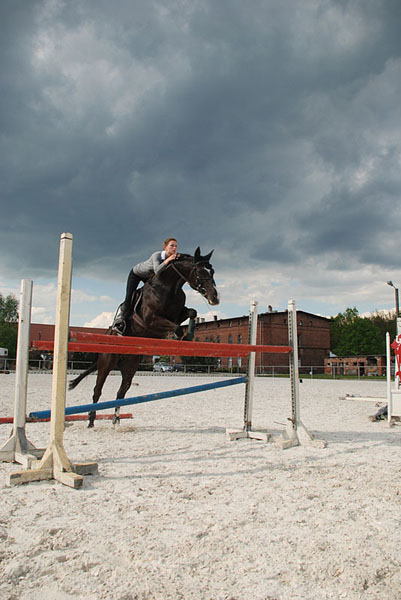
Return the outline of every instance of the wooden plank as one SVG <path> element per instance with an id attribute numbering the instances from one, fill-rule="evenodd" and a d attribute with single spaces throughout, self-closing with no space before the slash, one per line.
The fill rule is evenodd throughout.
<path id="1" fill-rule="evenodd" d="M 82 341 L 69 341 L 68 352 L 82 352 L 116 354 L 127 354 L 146 355 L 165 354 L 179 356 L 210 356 L 214 357 L 231 356 L 247 356 L 251 352 L 274 353 L 290 353 L 293 349 L 289 346 L 267 345 L 233 344 L 204 342 L 187 342 L 175 340 L 162 340 L 150 338 L 140 338 L 113 336 L 98 334 L 82 334 L 86 340 L 81 340 L 81 336 L 77 331 L 71 339 Z M 55 344 L 49 340 L 34 340 L 33 347 L 39 350 L 53 350 Z"/>

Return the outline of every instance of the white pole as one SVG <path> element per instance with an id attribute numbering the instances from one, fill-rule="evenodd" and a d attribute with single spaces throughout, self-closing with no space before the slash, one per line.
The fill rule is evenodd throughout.
<path id="1" fill-rule="evenodd" d="M 297 313 L 294 299 L 288 302 L 288 334 L 289 344 L 292 348 L 289 358 L 291 394 L 291 413 L 290 424 L 285 432 L 283 432 L 278 440 L 279 445 L 284 449 L 302 444 L 307 444 L 322 448 L 326 446 L 326 440 L 316 440 L 312 434 L 307 429 L 300 419 L 300 405 L 299 382 L 298 347 L 297 320 Z"/>
<path id="2" fill-rule="evenodd" d="M 33 281 L 28 279 L 23 279 L 21 282 L 19 310 L 19 319 L 17 345 L 16 368 L 15 393 L 14 418 L 14 430 L 19 427 L 25 427 L 26 419 L 27 387 L 29 362 L 29 343 Z"/>
<path id="3" fill-rule="evenodd" d="M 300 421 L 299 394 L 299 378 L 298 349 L 297 326 L 296 309 L 294 300 L 290 300 L 288 303 L 288 323 L 289 345 L 293 348 L 290 358 L 290 374 L 291 392 L 292 414 L 292 418 L 295 429 Z"/>
<path id="4" fill-rule="evenodd" d="M 246 431 L 250 431 L 252 427 L 253 396 L 254 390 L 254 382 L 256 359 L 256 352 L 250 352 L 247 367 L 247 374 L 248 380 L 246 384 L 245 394 L 244 417 L 244 428 Z M 255 346 L 257 342 L 257 323 L 258 319 L 257 306 L 257 301 L 253 300 L 250 305 L 249 320 L 249 328 L 248 343 Z"/>
<path id="5" fill-rule="evenodd" d="M 253 406 L 254 384 L 255 374 L 256 356 L 256 352 L 251 352 L 248 357 L 247 370 L 247 380 L 245 392 L 243 429 L 226 429 L 226 433 L 230 440 L 234 440 L 246 438 L 261 440 L 267 442 L 271 436 L 266 430 L 262 430 L 256 431 L 252 429 L 252 416 Z M 256 346 L 257 338 L 257 326 L 258 320 L 257 305 L 257 301 L 253 300 L 250 305 L 249 318 L 249 330 L 248 343 Z"/>
<path id="6" fill-rule="evenodd" d="M 388 423 L 391 424 L 392 401 L 391 394 L 391 360 L 390 337 L 390 333 L 386 331 L 386 368 L 387 390 L 387 399 Z"/>
<path id="7" fill-rule="evenodd" d="M 13 429 L 10 437 L 0 450 L 0 460 L 11 462 L 17 462 L 27 467 L 35 460 L 43 455 L 45 449 L 38 449 L 27 439 L 25 430 L 29 360 L 29 344 L 33 281 L 28 279 L 22 279 L 20 290 L 19 313 L 16 365 L 15 385 L 14 404 L 14 416 Z"/>

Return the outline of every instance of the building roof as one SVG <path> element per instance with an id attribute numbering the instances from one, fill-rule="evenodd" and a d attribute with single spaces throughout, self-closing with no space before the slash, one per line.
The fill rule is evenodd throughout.
<path id="1" fill-rule="evenodd" d="M 212 320 L 204 321 L 200 321 L 199 324 L 215 323 L 220 322 L 220 323 L 237 320 L 244 319 L 248 320 L 249 316 L 248 314 L 246 315 L 236 316 L 223 318 Z M 281 311 L 274 310 L 258 313 L 258 318 L 268 317 L 271 316 L 276 315 L 278 316 L 283 315 L 283 316 L 288 314 L 288 309 Z M 323 321 L 330 322 L 332 319 L 318 315 L 301 310 L 297 309 L 297 314 L 301 314 L 307 316 L 323 320 Z"/>

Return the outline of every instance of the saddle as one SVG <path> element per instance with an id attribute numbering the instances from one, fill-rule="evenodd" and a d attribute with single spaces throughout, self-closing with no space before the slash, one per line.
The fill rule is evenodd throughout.
<path id="1" fill-rule="evenodd" d="M 127 325 L 127 320 L 132 319 L 146 332 L 148 328 L 147 327 L 139 313 L 140 308 L 143 297 L 143 286 L 134 292 L 131 303 L 131 308 L 127 317 L 123 319 L 122 312 L 122 308 L 123 302 L 119 305 L 115 314 L 113 322 L 111 326 L 111 330 L 116 332 L 116 334 L 121 336 L 124 335 Z M 192 341 L 194 338 L 196 324 L 195 323 L 196 311 L 192 309 L 189 309 L 190 313 L 187 333 L 184 337 L 184 331 L 180 325 L 176 328 L 174 336 L 177 339 L 188 341 Z"/>
<path id="2" fill-rule="evenodd" d="M 125 331 L 126 327 L 126 320 L 132 318 L 139 319 L 141 323 L 143 321 L 139 316 L 138 312 L 139 308 L 142 298 L 142 294 L 143 286 L 139 289 L 135 290 L 132 298 L 130 311 L 125 320 L 122 316 L 122 308 L 123 302 L 119 305 L 116 311 L 111 328 L 113 330 L 119 335 L 123 335 Z"/>

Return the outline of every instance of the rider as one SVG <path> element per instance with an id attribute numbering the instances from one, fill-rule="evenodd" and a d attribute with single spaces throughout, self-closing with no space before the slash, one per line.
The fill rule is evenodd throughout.
<path id="1" fill-rule="evenodd" d="M 130 315 L 131 301 L 134 292 L 141 281 L 145 282 L 154 274 L 162 272 L 174 260 L 180 256 L 177 252 L 178 244 L 175 238 L 169 237 L 164 242 L 162 251 L 155 252 L 146 260 L 135 265 L 131 270 L 128 276 L 126 290 L 126 296 L 120 308 L 120 312 L 114 325 L 117 330 L 121 332 L 125 330 L 126 321 Z"/>

